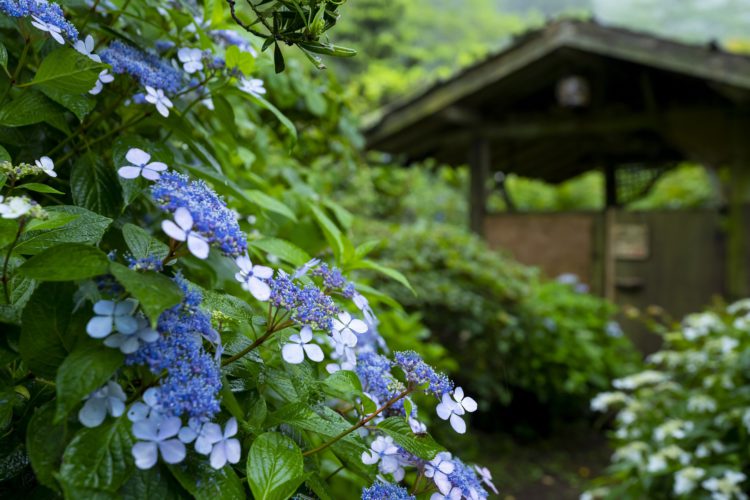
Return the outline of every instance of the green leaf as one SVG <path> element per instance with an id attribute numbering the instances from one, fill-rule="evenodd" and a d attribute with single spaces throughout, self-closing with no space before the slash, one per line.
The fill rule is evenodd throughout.
<path id="1" fill-rule="evenodd" d="M 55 411 L 55 401 L 50 401 L 35 410 L 29 422 L 26 433 L 26 448 L 36 479 L 42 484 L 57 491 L 59 487 L 54 477 L 54 473 L 58 470 L 68 438 L 66 425 L 60 424 L 54 424 L 53 419 Z"/>
<path id="2" fill-rule="evenodd" d="M 208 462 L 207 457 L 200 456 L 189 452 L 187 458 L 181 463 L 168 466 L 173 475 L 183 487 L 197 500 L 232 500 L 246 498 L 242 483 L 230 465 L 218 470 L 212 468 Z"/>
<path id="3" fill-rule="evenodd" d="M 66 194 L 62 192 L 45 184 L 31 182 L 33 183 L 27 183 L 16 186 L 16 189 L 24 189 L 30 191 L 42 193 L 61 194 Z"/>
<path id="4" fill-rule="evenodd" d="M 153 237 L 148 231 L 127 222 L 122 228 L 123 236 L 128 247 L 135 258 L 144 258 L 150 255 L 153 255 L 160 259 L 165 258 L 169 252 L 169 248 L 167 245 Z"/>
<path id="5" fill-rule="evenodd" d="M 77 289 L 72 283 L 43 283 L 35 291 L 23 311 L 21 334 L 19 344 L 19 350 L 25 364 L 36 376 L 50 378 L 54 378 L 57 370 L 75 344 L 76 337 L 83 333 L 71 329 L 71 319 L 74 306 L 73 296 Z"/>
<path id="6" fill-rule="evenodd" d="M 28 231 L 36 231 L 54 229 L 65 225 L 79 217 L 79 215 L 60 212 L 48 212 L 49 216 L 47 219 L 33 219 L 26 225 L 25 230 Z"/>
<path id="7" fill-rule="evenodd" d="M 326 200 L 322 202 L 335 214 L 338 221 L 344 229 L 348 230 L 351 226 L 353 222 L 353 216 L 350 212 L 340 205 L 330 200 Z"/>
<path id="8" fill-rule="evenodd" d="M 361 383 L 356 373 L 348 370 L 340 370 L 330 375 L 325 379 L 321 383 L 323 391 L 328 394 L 346 401 L 353 402 L 358 398 L 364 401 L 368 401 L 372 404 L 370 399 L 363 395 L 362 390 Z"/>
<path id="9" fill-rule="evenodd" d="M 406 277 L 399 271 L 382 265 L 370 260 L 362 260 L 354 267 L 361 268 L 370 269 L 385 275 L 393 279 L 401 284 L 411 291 L 416 296 L 416 292 L 411 285 Z"/>
<path id="10" fill-rule="evenodd" d="M 67 243 L 50 248 L 26 261 L 17 271 L 28 277 L 42 281 L 69 281 L 86 279 L 107 273 L 110 261 L 102 251 L 94 247 L 73 243 Z"/>
<path id="11" fill-rule="evenodd" d="M 103 346 L 100 342 L 79 342 L 74 349 L 61 365 L 57 373 L 56 382 L 57 401 L 56 422 L 61 421 L 92 392 L 106 383 L 118 368 L 122 365 L 124 357 L 120 351 Z M 97 486 L 87 485 L 93 487 Z"/>
<path id="12" fill-rule="evenodd" d="M 4 44 L 0 43 L 0 67 L 2 67 L 6 73 L 7 75 L 8 71 L 8 53 L 6 48 Z"/>
<path id="13" fill-rule="evenodd" d="M 15 250 L 19 254 L 37 254 L 49 248 L 62 243 L 79 243 L 93 245 L 98 243 L 111 223 L 113 219 L 101 216 L 83 208 L 72 206 L 54 206 L 45 208 L 49 214 L 66 214 L 78 216 L 74 220 L 62 226 L 47 230 L 30 230 L 23 234 L 20 241 Z"/>
<path id="14" fill-rule="evenodd" d="M 114 276 L 134 298 L 138 300 L 144 311 L 154 324 L 163 311 L 179 303 L 183 295 L 177 284 L 166 276 L 152 271 L 142 272 L 137 272 L 117 263 L 112 262 L 109 269 Z"/>
<path id="15" fill-rule="evenodd" d="M 0 161 L 8 161 L 10 162 L 12 160 L 10 155 L 6 148 L 2 146 L 0 146 Z M 0 183 L 0 187 L 2 187 L 4 181 Z"/>
<path id="16" fill-rule="evenodd" d="M 432 460 L 436 454 L 446 450 L 441 446 L 428 434 L 415 435 L 404 417 L 389 417 L 376 426 L 385 433 L 393 438 L 395 442 L 407 451 L 425 460 Z"/>
<path id="17" fill-rule="evenodd" d="M 46 85 L 70 94 L 80 94 L 88 92 L 94 85 L 98 78 L 99 72 L 106 66 L 93 60 L 71 48 L 61 47 L 50 52 L 41 63 L 32 81 L 22 86 Z"/>
<path id="18" fill-rule="evenodd" d="M 289 132 L 294 140 L 295 142 L 297 139 L 297 131 L 295 126 L 292 121 L 288 118 L 277 108 L 263 97 L 240 91 L 237 92 L 244 98 L 270 111 Z"/>
<path id="19" fill-rule="evenodd" d="M 40 91 L 53 101 L 74 113 L 80 122 L 93 110 L 96 105 L 96 100 L 91 96 L 83 94 L 72 94 L 58 88 L 53 85 L 44 84 L 39 86 Z"/>
<path id="20" fill-rule="evenodd" d="M 330 245 L 337 259 L 341 260 L 345 252 L 345 248 L 341 232 L 338 228 L 325 213 L 316 206 L 311 204 L 310 208 L 329 245 Z"/>
<path id="21" fill-rule="evenodd" d="M 10 127 L 17 127 L 39 123 L 45 121 L 66 133 L 71 133 L 66 124 L 63 109 L 42 94 L 36 91 L 29 90 L 22 93 L 15 99 L 9 102 L 0 108 L 0 125 Z"/>
<path id="22" fill-rule="evenodd" d="M 173 480 L 170 473 L 159 465 L 147 470 L 136 469 L 130 478 L 118 492 L 122 500 L 141 500 L 148 499 L 171 500 L 176 500 L 182 497 L 179 486 Z"/>
<path id="23" fill-rule="evenodd" d="M 292 496 L 304 479 L 303 460 L 301 452 L 295 442 L 280 433 L 266 433 L 261 435 L 254 441 L 247 458 L 247 478 L 255 500 L 284 500 Z"/>
<path id="24" fill-rule="evenodd" d="M 121 191 L 118 185 L 118 177 L 114 169 L 92 153 L 87 153 L 79 158 L 75 163 L 72 170 L 70 180 L 71 193 L 75 204 L 109 217 L 114 217 L 119 214 L 122 203 Z"/>
<path id="25" fill-rule="evenodd" d="M 271 254 L 297 267 L 302 266 L 312 258 L 305 251 L 293 244 L 285 240 L 274 238 L 264 238 L 258 240 L 250 241 L 249 246 L 256 248 L 266 253 Z"/>
<path id="26" fill-rule="evenodd" d="M 250 199 L 254 200 L 254 204 L 263 210 L 267 210 L 281 215 L 289 219 L 294 222 L 298 222 L 294 213 L 283 203 L 259 190 L 248 190 L 247 193 Z"/>
<path id="27" fill-rule="evenodd" d="M 93 428 L 84 428 L 77 433 L 65 450 L 59 476 L 67 483 L 79 488 L 90 488 L 113 492 L 118 490 L 128 479 L 135 469 L 131 453 L 134 442 L 130 429 L 132 424 L 124 415 L 116 419 L 109 418 L 100 426 Z M 81 370 L 77 373 L 79 378 L 86 378 L 81 376 L 85 371 Z"/>

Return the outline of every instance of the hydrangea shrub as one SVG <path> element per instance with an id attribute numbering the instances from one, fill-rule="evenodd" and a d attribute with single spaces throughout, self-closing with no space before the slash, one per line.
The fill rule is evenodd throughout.
<path id="1" fill-rule="evenodd" d="M 603 485 L 586 493 L 586 498 L 710 498 L 715 500 L 747 498 L 747 473 L 750 468 L 748 437 L 750 430 L 750 373 L 747 368 L 750 357 L 750 300 L 745 299 L 729 306 L 687 316 L 679 327 L 664 334 L 664 349 L 649 356 L 647 370 L 613 381 L 613 391 L 599 394 L 591 402 L 592 410 L 614 414 L 613 444 L 615 448 L 608 474 L 598 481 Z"/>
<path id="2" fill-rule="evenodd" d="M 405 277 L 366 258 L 373 245 L 354 247 L 345 234 L 349 213 L 313 192 L 292 168 L 284 171 L 288 189 L 278 190 L 260 174 L 242 168 L 254 155 L 242 142 L 255 140 L 258 155 L 297 139 L 295 123 L 278 109 L 260 76 L 289 67 L 279 44 L 295 45 L 318 65 L 317 54 L 351 55 L 320 38 L 334 23 L 342 1 L 278 2 L 164 2 L 153 0 L 74 2 L 61 5 L 45 0 L 0 0 L 0 221 L 2 357 L 0 424 L 0 493 L 11 497 L 30 494 L 71 498 L 328 498 L 332 481 L 363 498 L 485 498 L 493 487 L 488 471 L 455 458 L 429 435 L 423 416 L 434 411 L 458 433 L 466 432 L 470 413 L 478 409 L 475 400 L 413 351 L 390 352 L 378 331 L 377 305 L 390 298 L 352 277 L 358 268 L 376 269 L 408 288 Z M 432 407 L 417 408 L 412 396 L 422 392 L 433 400 Z M 321 103 L 296 90 L 313 110 Z M 295 89 L 311 89 L 311 84 L 297 81 Z"/>

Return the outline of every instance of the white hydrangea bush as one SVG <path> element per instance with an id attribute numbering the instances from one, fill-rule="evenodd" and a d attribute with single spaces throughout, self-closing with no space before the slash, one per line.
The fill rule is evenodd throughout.
<path id="1" fill-rule="evenodd" d="M 596 487 L 583 495 L 582 499 L 617 498 L 679 498 L 724 500 L 748 498 L 750 463 L 750 298 L 725 307 L 687 316 L 677 328 L 664 334 L 664 348 L 648 357 L 645 371 L 613 381 L 613 391 L 599 394 L 591 402 L 592 410 L 612 414 L 614 428 L 612 432 L 614 449 L 612 463 L 605 476 L 596 480 Z"/>

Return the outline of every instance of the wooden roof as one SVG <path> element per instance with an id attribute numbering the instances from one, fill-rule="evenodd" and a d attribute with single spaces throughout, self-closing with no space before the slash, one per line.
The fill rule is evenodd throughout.
<path id="1" fill-rule="evenodd" d="M 595 167 L 630 163 L 661 164 L 687 159 L 718 165 L 732 160 L 735 125 L 749 123 L 747 109 L 750 102 L 750 57 L 723 52 L 715 46 L 689 45 L 623 29 L 580 21 L 559 21 L 519 38 L 507 49 L 418 94 L 387 105 L 366 121 L 365 132 L 368 148 L 393 153 L 408 162 L 431 157 L 451 165 L 466 164 L 467 152 L 477 137 L 489 138 L 494 169 L 558 182 Z M 560 104 L 554 92 L 560 80 L 574 75 L 588 83 L 589 101 L 586 106 L 571 109 Z"/>

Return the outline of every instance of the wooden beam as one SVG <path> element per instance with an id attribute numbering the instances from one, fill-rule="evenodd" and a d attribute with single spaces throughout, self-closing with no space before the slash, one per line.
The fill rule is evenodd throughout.
<path id="1" fill-rule="evenodd" d="M 490 143 L 486 138 L 481 137 L 477 137 L 471 145 L 469 153 L 470 178 L 469 197 L 469 203 L 470 211 L 469 224 L 472 231 L 480 235 L 484 235 L 484 221 L 486 213 L 487 194 L 487 181 L 491 170 Z"/>

